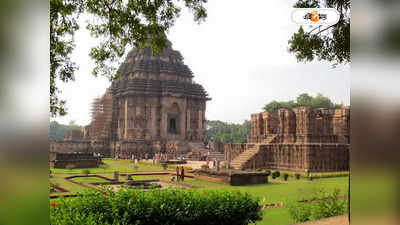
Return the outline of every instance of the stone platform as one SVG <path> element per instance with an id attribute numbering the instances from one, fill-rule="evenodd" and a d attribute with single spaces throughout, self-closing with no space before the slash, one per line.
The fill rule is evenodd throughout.
<path id="1" fill-rule="evenodd" d="M 264 184 L 268 183 L 268 179 L 269 173 L 267 172 L 252 172 L 233 170 L 221 170 L 219 171 L 211 169 L 199 169 L 194 171 L 193 170 L 194 177 L 200 179 L 204 180 L 224 183 L 235 186 L 249 185 L 258 184 Z"/>

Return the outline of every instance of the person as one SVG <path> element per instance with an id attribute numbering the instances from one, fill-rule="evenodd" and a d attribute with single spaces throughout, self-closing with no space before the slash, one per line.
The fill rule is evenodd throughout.
<path id="1" fill-rule="evenodd" d="M 213 166 L 215 169 L 216 165 L 216 159 L 214 159 L 213 162 Z"/>
<path id="2" fill-rule="evenodd" d="M 264 139 L 267 139 L 267 134 L 264 134 Z"/>
<path id="3" fill-rule="evenodd" d="M 206 159 L 206 164 L 208 168 L 209 165 L 209 158 L 207 154 Z"/>
<path id="4" fill-rule="evenodd" d="M 178 183 L 180 180 L 180 175 L 179 171 L 180 173 L 179 168 L 177 165 L 176 170 L 176 175 Z"/>
<path id="5" fill-rule="evenodd" d="M 181 170 L 181 180 L 183 183 L 184 179 L 184 168 L 182 165 Z"/>

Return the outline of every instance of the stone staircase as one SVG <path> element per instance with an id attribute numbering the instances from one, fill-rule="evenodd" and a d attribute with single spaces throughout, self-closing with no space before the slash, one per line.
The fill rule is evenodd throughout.
<path id="1" fill-rule="evenodd" d="M 241 170 L 243 165 L 250 160 L 253 156 L 257 154 L 259 150 L 258 145 L 255 145 L 255 146 L 248 149 L 247 149 L 238 156 L 233 160 L 232 161 L 231 166 L 234 170 L 235 169 Z"/>
<path id="2" fill-rule="evenodd" d="M 210 152 L 209 156 L 209 160 L 212 160 L 217 159 L 219 161 L 223 161 L 224 159 L 224 153 L 218 152 Z"/>
<path id="3" fill-rule="evenodd" d="M 208 149 L 205 148 L 203 143 L 199 142 L 189 142 L 188 145 L 190 149 L 191 149 L 189 153 L 187 153 L 185 157 L 190 160 L 194 160 L 197 161 L 207 156 L 208 152 L 210 152 L 209 156 L 209 160 L 213 160 L 216 159 L 220 161 L 223 161 L 224 159 L 224 153 L 216 152 L 212 152 Z"/>
<path id="4" fill-rule="evenodd" d="M 240 154 L 240 155 L 233 159 L 231 165 L 233 169 L 235 169 L 242 170 L 244 165 L 256 155 L 259 151 L 259 146 L 258 144 L 254 144 L 254 146 L 250 147 Z M 277 137 L 277 135 L 270 135 L 266 138 L 268 139 L 263 140 L 262 144 L 264 144 L 273 143 Z"/>

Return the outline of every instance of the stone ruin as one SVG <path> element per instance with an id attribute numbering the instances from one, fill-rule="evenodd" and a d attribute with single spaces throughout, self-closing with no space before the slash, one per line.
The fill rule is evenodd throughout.
<path id="1" fill-rule="evenodd" d="M 205 115 L 206 103 L 210 99 L 202 86 L 193 81 L 193 75 L 188 66 L 183 63 L 183 58 L 180 52 L 172 49 L 172 45 L 169 41 L 166 48 L 157 55 L 153 55 L 150 45 L 143 49 L 134 49 L 129 52 L 124 62 L 119 67 L 120 76 L 112 84 L 101 98 L 95 99 L 92 105 L 91 123 L 80 131 L 68 131 L 65 140 L 50 143 L 50 152 L 96 152 L 105 157 L 112 157 L 130 159 L 133 155 L 137 158 L 152 157 L 157 153 L 165 154 L 170 158 L 187 155 L 191 151 L 204 150 Z"/>
<path id="2" fill-rule="evenodd" d="M 50 166 L 54 168 L 68 168 L 68 164 L 74 167 L 75 168 L 93 168 L 98 167 L 101 163 L 101 158 L 96 156 L 92 153 L 76 152 L 70 152 L 66 153 L 58 152 L 51 152 L 50 155 Z"/>
<path id="3" fill-rule="evenodd" d="M 311 172 L 349 171 L 349 165 L 350 123 L 350 108 L 348 107 L 333 110 L 329 109 L 313 109 L 309 107 L 299 107 L 292 110 L 280 109 L 275 113 L 264 112 L 251 115 L 251 133 L 246 144 L 241 143 L 225 144 L 225 159 L 233 169 L 274 169 L 278 170 L 303 172 L 307 170 Z"/>
<path id="4" fill-rule="evenodd" d="M 268 172 L 245 171 L 231 170 L 220 170 L 220 171 L 209 169 L 198 169 L 193 171 L 194 177 L 198 179 L 210 181 L 223 183 L 228 184 L 234 186 L 250 185 L 257 184 L 264 184 L 268 183 L 268 176 L 271 174 Z"/>

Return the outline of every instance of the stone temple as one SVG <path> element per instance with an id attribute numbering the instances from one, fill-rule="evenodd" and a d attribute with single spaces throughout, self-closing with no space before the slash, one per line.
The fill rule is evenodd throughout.
<path id="1" fill-rule="evenodd" d="M 193 73 L 183 62 L 183 58 L 179 51 L 172 49 L 172 45 L 169 41 L 166 48 L 157 55 L 153 55 L 151 46 L 141 49 L 134 49 L 129 52 L 125 60 L 119 67 L 120 75 L 106 91 L 103 97 L 96 99 L 92 105 L 92 122 L 81 131 L 68 133 L 64 141 L 52 142 L 50 151 L 57 152 L 96 152 L 108 157 L 131 158 L 132 154 L 143 158 L 146 153 L 150 156 L 156 153 L 165 153 L 172 157 L 184 155 L 191 151 L 204 147 L 205 117 L 206 103 L 210 98 L 202 86 L 193 81 Z"/>
<path id="2" fill-rule="evenodd" d="M 349 165 L 350 123 L 350 108 L 348 107 L 333 110 L 329 109 L 313 109 L 309 107 L 299 107 L 292 110 L 280 109 L 274 113 L 263 112 L 251 115 L 251 136 L 248 137 L 248 143 L 244 144 L 225 144 L 225 160 L 231 163 L 231 167 L 235 169 L 275 169 L 285 171 L 292 171 L 303 172 L 307 170 L 311 172 L 349 171 Z"/>

